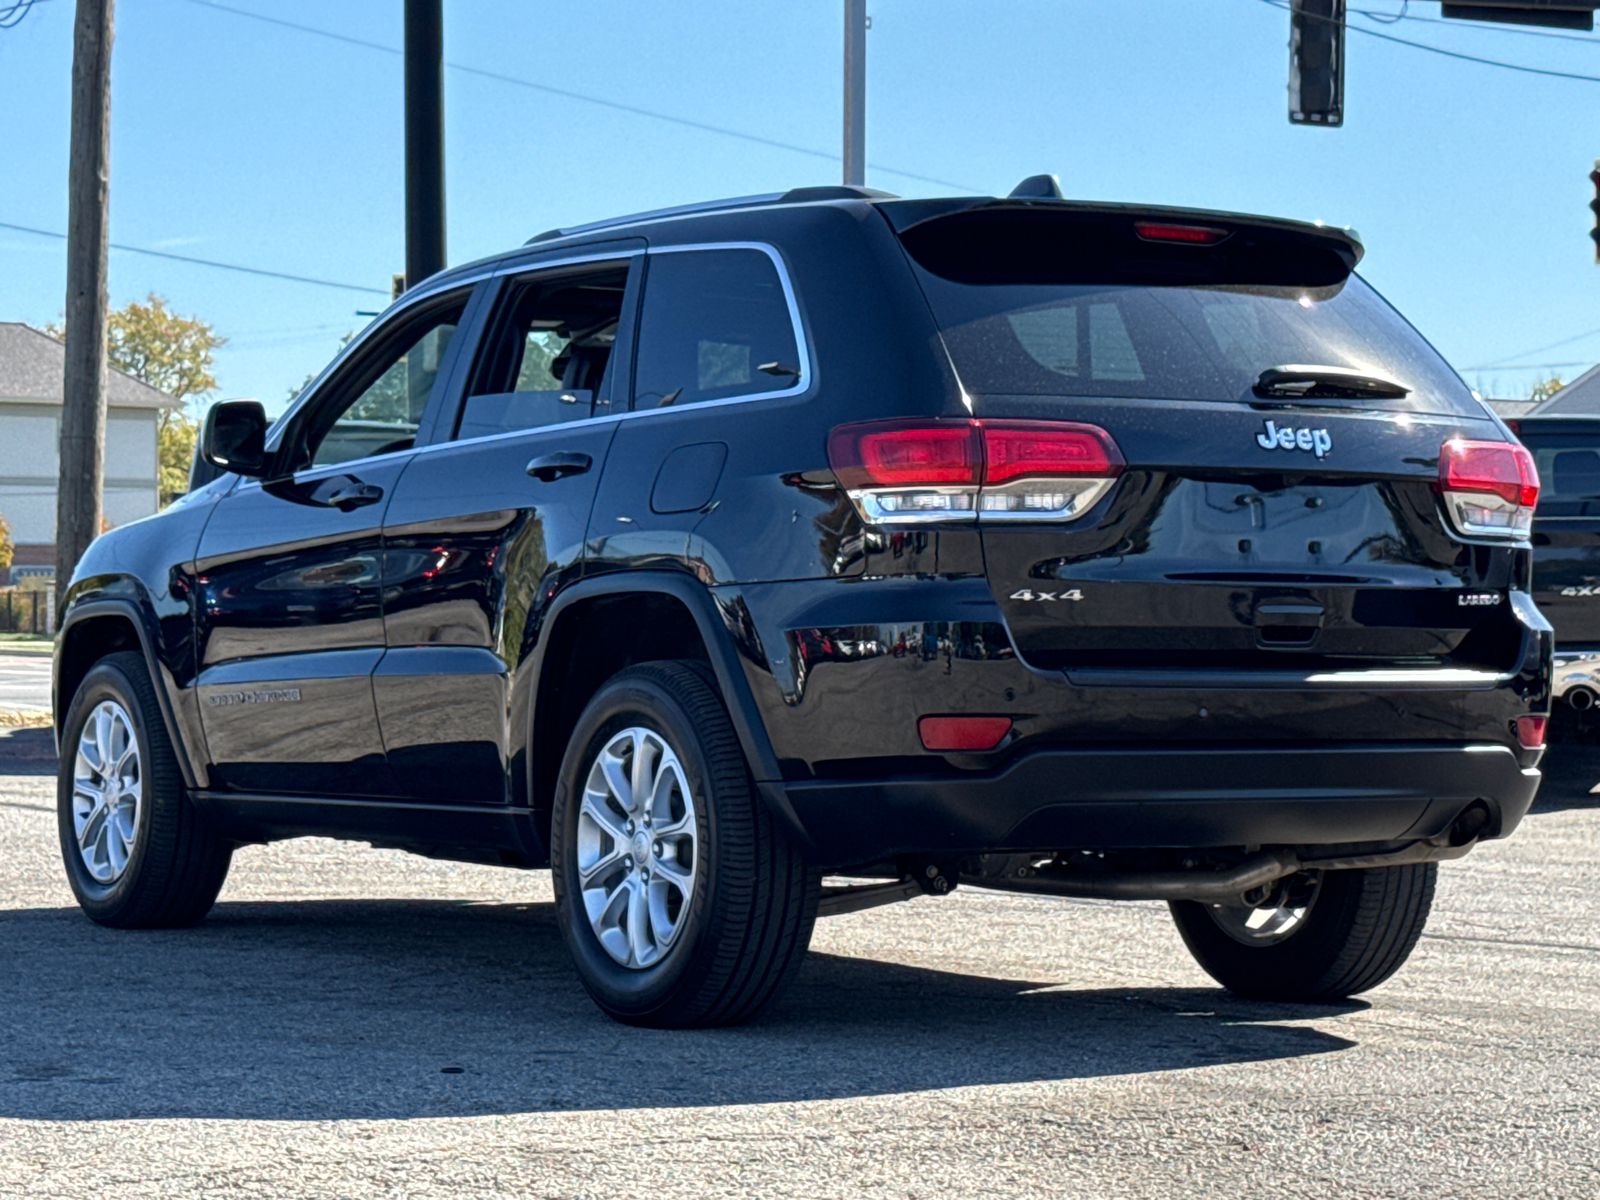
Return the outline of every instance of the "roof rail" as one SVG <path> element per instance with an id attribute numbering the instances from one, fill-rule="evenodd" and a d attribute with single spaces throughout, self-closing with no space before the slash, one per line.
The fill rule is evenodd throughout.
<path id="1" fill-rule="evenodd" d="M 799 203 L 847 199 L 896 199 L 894 194 L 869 188 L 844 185 L 826 185 L 795 188 L 783 193 L 765 193 L 675 206 L 620 216 L 577 226 L 547 230 L 528 240 L 529 245 L 620 226 L 636 224 L 663 218 L 780 203 Z"/>

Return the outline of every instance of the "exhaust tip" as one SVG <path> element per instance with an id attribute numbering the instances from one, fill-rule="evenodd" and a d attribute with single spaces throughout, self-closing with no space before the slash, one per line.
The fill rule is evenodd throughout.
<path id="1" fill-rule="evenodd" d="M 1570 706 L 1577 711 L 1587 711 L 1595 705 L 1596 696 L 1593 691 L 1585 687 L 1576 687 L 1571 689 L 1566 693 L 1565 698 Z"/>
<path id="2" fill-rule="evenodd" d="M 1486 804 L 1478 800 L 1462 811 L 1452 824 L 1449 834 L 1449 844 L 1453 847 L 1464 846 L 1482 836 L 1487 830 L 1491 822 L 1491 814 Z"/>

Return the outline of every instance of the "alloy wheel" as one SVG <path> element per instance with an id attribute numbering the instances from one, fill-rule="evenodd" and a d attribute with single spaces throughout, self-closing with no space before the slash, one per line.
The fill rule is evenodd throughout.
<path id="1" fill-rule="evenodd" d="M 700 860 L 697 825 L 692 796 L 679 757 L 661 734 L 644 727 L 629 727 L 611 737 L 599 751 L 587 775 L 577 823 L 576 854 L 579 886 L 590 925 L 600 944 L 617 963 L 635 970 L 658 965 L 674 946 L 691 901 Z"/>
<path id="2" fill-rule="evenodd" d="M 114 884 L 125 871 L 136 847 L 143 796 L 143 773 L 134 721 L 122 704 L 108 698 L 95 706 L 82 728 L 75 755 L 72 806 L 73 826 L 79 853 L 88 874 L 100 885 Z"/>
<path id="3" fill-rule="evenodd" d="M 1322 880 L 1322 872 L 1302 872 L 1272 884 L 1264 897 L 1246 896 L 1249 902 L 1236 905 L 1211 904 L 1206 907 L 1216 925 L 1231 938 L 1247 946 L 1266 946 L 1284 941 L 1302 928 L 1315 902 Z"/>

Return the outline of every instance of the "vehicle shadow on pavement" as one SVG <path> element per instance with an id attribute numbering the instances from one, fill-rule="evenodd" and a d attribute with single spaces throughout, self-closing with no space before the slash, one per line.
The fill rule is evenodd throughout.
<path id="1" fill-rule="evenodd" d="M 1584 808 L 1600 808 L 1600 795 L 1590 792 L 1600 781 L 1600 745 L 1575 742 L 1555 742 L 1550 745 L 1540 763 L 1543 778 L 1532 809 L 1533 813 L 1552 812 Z"/>
<path id="2" fill-rule="evenodd" d="M 1240 1002 L 1215 989 L 1074 990 L 1068 985 L 990 978 L 814 953 L 779 1009 L 758 1024 L 730 1030 L 674 1032 L 624 1028 L 603 1017 L 587 998 L 566 960 L 551 906 L 366 900 L 220 904 L 204 925 L 185 931 L 124 932 L 101 929 L 68 908 L 0 911 L 0 1117 L 48 1120 L 140 1119 L 169 1117 L 334 1120 L 822 1100 L 963 1086 L 1120 1075 L 1299 1057 L 1349 1048 L 1349 1040 L 1288 1021 L 1359 1011 L 1365 1004 L 1295 1007 Z"/>

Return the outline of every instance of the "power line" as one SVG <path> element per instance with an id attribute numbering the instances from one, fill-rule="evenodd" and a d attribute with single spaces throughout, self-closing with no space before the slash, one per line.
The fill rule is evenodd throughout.
<path id="1" fill-rule="evenodd" d="M 1496 363 L 1478 367 L 1464 368 L 1470 370 L 1511 369 L 1522 369 L 1523 364 L 1518 364 L 1514 360 L 1531 356 L 1569 345 L 1600 334 L 1600 329 L 1595 329 L 1575 335 L 1510 356 Z M 1544 364 L 1548 365 L 1564 365 L 1562 364 Z"/>
<path id="2" fill-rule="evenodd" d="M 1400 14 L 1384 14 L 1369 10 L 1351 8 L 1349 12 L 1386 25 L 1405 21 L 1444 26 L 1456 30 L 1534 37 L 1596 45 L 1600 45 L 1600 38 L 1540 29 L 1532 29 L 1489 22 L 1439 18 L 1410 14 L 1403 8 Z"/>
<path id="3" fill-rule="evenodd" d="M 258 276 L 331 288 L 389 296 L 388 289 L 352 284 L 205 259 L 116 243 L 108 243 L 108 247 L 114 250 Z M 65 241 L 66 234 L 0 221 L 0 228 Z"/>
<path id="4" fill-rule="evenodd" d="M 6 5 L 0 5 L 0 29 L 8 29 L 15 26 L 28 15 L 36 0 L 16 0 L 16 2 Z"/>
<path id="5" fill-rule="evenodd" d="M 1581 366 L 1587 367 L 1595 364 L 1589 360 L 1580 360 L 1576 361 L 1527 364 L 1497 364 L 1481 366 L 1460 367 L 1460 371 L 1505 371 L 1538 370 L 1576 367 Z"/>
<path id="6" fill-rule="evenodd" d="M 621 102 L 595 95 L 535 82 L 530 80 L 464 64 L 447 62 L 446 66 L 455 71 L 660 121 L 834 162 L 840 161 L 839 155 L 809 147 Z M 239 8 L 213 0 L 186 0 L 193 4 L 400 57 L 404 52 L 391 46 Z M 970 192 L 983 191 L 968 185 L 870 162 L 871 169 L 904 178 Z"/>
<path id="7" fill-rule="evenodd" d="M 1600 83 L 1600 76 L 1596 76 L 1550 70 L 1484 58 L 1402 38 L 1358 25 L 1347 25 L 1351 31 L 1458 60 L 1529 74 L 1580 81 Z M 1283 11 L 1292 11 L 1286 0 L 1260 0 L 1265 4 Z M 1301 13 L 1304 17 L 1334 23 L 1332 18 L 1323 17 L 1319 14 Z"/>

